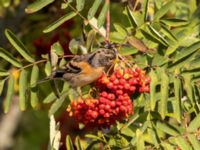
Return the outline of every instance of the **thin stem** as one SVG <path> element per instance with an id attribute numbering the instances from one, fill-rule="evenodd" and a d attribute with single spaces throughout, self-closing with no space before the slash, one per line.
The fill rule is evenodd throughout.
<path id="1" fill-rule="evenodd" d="M 110 26 L 110 0 L 107 0 L 105 1 L 106 3 L 109 7 L 109 8 L 106 15 L 106 42 L 109 42 Z"/>

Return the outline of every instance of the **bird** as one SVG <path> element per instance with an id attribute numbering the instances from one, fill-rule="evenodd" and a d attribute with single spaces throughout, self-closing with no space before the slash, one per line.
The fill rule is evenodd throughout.
<path id="1" fill-rule="evenodd" d="M 49 78 L 50 79 L 61 79 L 67 82 L 73 88 L 82 87 L 91 83 L 98 79 L 98 78 L 112 66 L 117 56 L 117 50 L 115 49 L 100 48 L 95 51 L 87 54 L 79 55 L 78 55 L 73 58 L 61 69 L 57 69 L 53 71 Z"/>

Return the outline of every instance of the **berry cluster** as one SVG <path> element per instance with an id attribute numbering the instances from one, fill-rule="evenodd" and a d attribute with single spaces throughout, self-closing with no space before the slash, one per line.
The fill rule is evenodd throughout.
<path id="1" fill-rule="evenodd" d="M 78 101 L 73 101 L 69 107 L 68 107 L 67 111 L 71 112 L 71 115 L 73 115 L 79 123 L 83 123 L 86 126 L 104 128 L 116 123 L 116 121 L 121 121 L 126 118 L 133 113 L 133 104 L 131 100 L 130 95 L 134 94 L 135 92 L 140 93 L 145 92 L 149 92 L 149 88 L 150 78 L 145 76 L 145 72 L 138 68 L 134 70 L 127 68 L 123 69 L 119 68 L 116 68 L 111 76 L 103 75 L 97 80 L 96 85 L 99 90 L 98 98 L 79 99 Z"/>
<path id="2" fill-rule="evenodd" d="M 132 114 L 133 110 L 133 106 L 132 102 L 130 98 L 127 94 L 121 95 L 120 96 L 116 98 L 114 94 L 110 93 L 108 93 L 105 91 L 99 94 L 99 98 L 96 99 L 92 98 L 85 100 L 80 99 L 77 101 L 73 101 L 70 107 L 68 107 L 68 111 L 74 110 L 73 112 L 73 116 L 75 117 L 78 122 L 82 123 L 87 126 L 92 127 L 96 127 L 103 128 L 108 127 L 112 124 L 115 124 L 116 120 L 120 121 Z"/>
<path id="3" fill-rule="evenodd" d="M 121 95 L 125 93 L 129 94 L 127 95 L 131 95 L 137 92 L 141 93 L 145 92 L 149 92 L 150 90 L 149 88 L 150 78 L 145 76 L 145 71 L 143 71 L 139 68 L 136 68 L 134 71 L 129 68 L 123 69 L 121 69 L 117 68 L 113 74 L 109 77 L 105 75 L 104 75 L 99 79 L 97 83 L 97 87 L 101 90 L 111 91 L 111 92 L 116 94 L 117 95 Z"/>

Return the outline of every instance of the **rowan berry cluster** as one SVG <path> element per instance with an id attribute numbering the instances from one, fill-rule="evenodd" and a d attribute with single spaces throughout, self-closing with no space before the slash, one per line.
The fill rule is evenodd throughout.
<path id="1" fill-rule="evenodd" d="M 149 92 L 150 90 L 149 88 L 150 78 L 145 76 L 145 71 L 143 71 L 139 68 L 132 70 L 129 68 L 122 69 L 118 68 L 117 68 L 113 74 L 109 77 L 105 75 L 104 75 L 98 80 L 97 85 L 100 90 L 112 91 L 110 92 L 117 94 L 115 95 L 120 95 L 126 93 L 129 95 L 131 95 L 135 93 L 136 92 L 142 93 L 145 92 Z"/>
<path id="2" fill-rule="evenodd" d="M 77 101 L 73 101 L 69 107 L 68 106 L 68 111 L 72 113 L 72 116 L 76 118 L 79 123 L 83 123 L 86 126 L 104 128 L 116 123 L 116 121 L 121 121 L 129 117 L 133 112 L 133 104 L 131 100 L 130 96 L 136 92 L 142 93 L 143 92 L 149 92 L 149 88 L 150 78 L 145 76 L 145 72 L 138 68 L 134 70 L 127 68 L 123 69 L 119 68 L 116 68 L 111 76 L 103 75 L 97 80 L 96 85 L 98 89 L 99 93 L 97 98 L 80 99 Z"/>

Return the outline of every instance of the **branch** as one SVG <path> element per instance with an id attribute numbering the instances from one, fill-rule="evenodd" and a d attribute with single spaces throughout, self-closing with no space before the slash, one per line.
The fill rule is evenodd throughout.
<path id="1" fill-rule="evenodd" d="M 109 38 L 110 30 L 110 6 L 109 8 L 106 15 L 106 40 L 105 38 L 106 42 L 110 43 L 109 42 Z M 110 0 L 107 0 L 105 1 L 107 5 L 110 5 Z"/>

